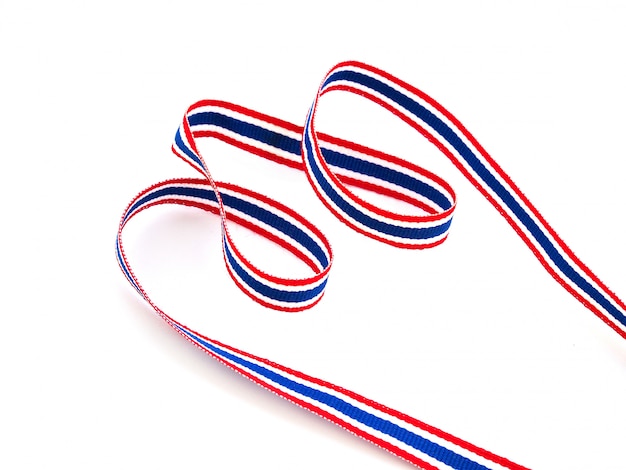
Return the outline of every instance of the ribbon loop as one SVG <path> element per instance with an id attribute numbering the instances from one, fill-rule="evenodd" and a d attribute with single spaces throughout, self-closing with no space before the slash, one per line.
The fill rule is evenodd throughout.
<path id="1" fill-rule="evenodd" d="M 327 238 L 305 217 L 266 196 L 232 184 L 214 181 L 196 143 L 196 138 L 213 137 L 261 157 L 305 172 L 317 196 L 340 220 L 364 235 L 400 248 L 421 249 L 436 246 L 446 239 L 456 205 L 456 196 L 451 186 L 438 176 L 414 164 L 373 149 L 315 131 L 315 117 L 321 96 L 334 90 L 355 93 L 382 106 L 431 141 L 497 209 L 556 281 L 620 335 L 626 339 L 626 306 L 572 252 L 505 173 L 455 117 L 425 93 L 381 70 L 360 62 L 343 62 L 332 68 L 321 83 L 303 127 L 223 101 L 205 100 L 190 106 L 175 136 L 172 152 L 196 169 L 203 178 L 171 179 L 151 186 L 132 199 L 123 215 L 118 231 L 116 249 L 119 266 L 133 287 L 171 327 L 206 353 L 259 385 L 426 470 L 439 469 L 472 470 L 476 469 L 523 470 L 522 466 L 348 390 L 208 338 L 176 321 L 154 304 L 134 274 L 123 249 L 122 232 L 128 221 L 145 209 L 160 204 L 179 204 L 198 208 L 221 216 L 223 254 L 230 276 L 244 293 L 265 307 L 291 312 L 310 308 L 322 299 L 334 256 Z M 277 277 L 257 268 L 240 252 L 229 233 L 229 223 L 242 225 L 293 254 L 311 269 L 312 274 L 298 278 Z M 422 211 L 417 215 L 405 215 L 377 207 L 357 195 L 351 188 L 359 188 L 407 202 Z"/>
<path id="2" fill-rule="evenodd" d="M 325 145 L 324 140 L 315 130 L 315 119 L 318 103 L 322 95 L 334 90 L 348 91 L 376 100 L 362 89 L 357 81 L 352 81 L 356 75 L 351 71 L 331 71 L 320 87 L 316 98 L 306 118 L 303 136 L 302 152 L 307 175 L 318 196 L 330 211 L 342 221 L 357 231 L 382 242 L 402 248 L 419 249 L 432 247 L 442 243 L 447 237 L 456 203 L 456 197 L 450 185 L 432 173 L 414 164 L 378 152 L 375 161 L 369 157 L 372 152 L 351 152 L 350 159 L 341 154 Z M 363 200 L 349 189 L 340 175 L 351 177 L 350 183 L 360 182 L 362 186 L 370 182 L 369 190 L 408 202 L 424 211 L 426 215 L 408 216 L 381 209 Z"/>
<path id="3" fill-rule="evenodd" d="M 318 195 L 342 221 L 373 237 L 394 245 L 397 233 L 408 234 L 409 232 L 394 232 L 386 226 L 371 224 L 365 228 L 360 224 L 368 221 L 362 214 L 344 210 L 349 200 L 354 200 L 349 193 L 335 183 L 330 172 L 326 171 L 316 137 L 314 120 L 318 102 L 321 96 L 333 90 L 347 91 L 364 97 L 378 104 L 403 120 L 435 145 L 489 201 L 508 222 L 545 268 L 564 288 L 621 336 L 626 339 L 626 305 L 592 273 L 561 239 L 508 176 L 456 118 L 431 97 L 407 83 L 377 68 L 359 62 L 352 61 L 341 63 L 332 68 L 323 80 L 306 120 L 303 150 L 306 167 Z M 447 227 L 443 221 L 438 227 L 411 233 L 434 238 L 443 237 Z"/>

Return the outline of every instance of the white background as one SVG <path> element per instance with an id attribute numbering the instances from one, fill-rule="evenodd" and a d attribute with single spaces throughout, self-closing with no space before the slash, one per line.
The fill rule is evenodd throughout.
<path id="1" fill-rule="evenodd" d="M 161 179 L 195 174 L 168 150 L 186 106 L 204 97 L 227 100 L 301 124 L 321 78 L 334 63 L 352 58 L 373 64 L 426 91 L 456 115 L 506 170 L 562 237 L 611 289 L 625 296 L 624 143 L 626 8 L 621 1 L 453 2 L 210 2 L 37 2 L 0 0 L 0 188 L 2 215 L 0 278 L 0 467 L 10 469 L 146 468 L 409 469 L 410 465 L 271 395 L 220 366 L 167 328 L 135 294 L 117 268 L 114 253 L 115 231 L 124 206 L 141 189 Z M 351 389 L 534 469 L 623 469 L 626 414 L 626 344 L 553 281 L 502 218 L 449 163 L 413 131 L 379 109 L 356 98 L 329 95 L 320 109 L 320 129 L 380 148 L 439 172 L 454 185 L 460 201 L 448 241 L 434 250 L 412 252 L 389 248 L 350 231 L 323 209 L 302 175 L 211 140 L 201 147 L 216 178 L 242 184 L 287 202 L 317 224 L 330 238 L 337 255 L 325 298 L 314 310 L 293 315 L 270 311 L 254 304 L 231 283 L 221 259 L 217 218 L 193 209 L 159 207 L 139 217 L 128 227 L 127 253 L 146 288 L 167 312 L 209 336 Z M 239 229 L 241 249 L 278 274 L 291 267 L 288 257 L 277 252 Z"/>

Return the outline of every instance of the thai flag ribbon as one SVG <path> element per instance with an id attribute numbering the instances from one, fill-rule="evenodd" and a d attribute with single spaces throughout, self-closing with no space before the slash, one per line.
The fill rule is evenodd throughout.
<path id="1" fill-rule="evenodd" d="M 242 291 L 262 306 L 285 311 L 300 311 L 311 307 L 322 299 L 333 257 L 327 237 L 304 217 L 277 201 L 236 185 L 214 181 L 195 141 L 203 136 L 216 138 L 259 156 L 304 171 L 316 193 L 327 208 L 349 227 L 371 238 L 400 248 L 421 249 L 436 246 L 446 239 L 456 204 L 454 190 L 440 177 L 412 163 L 366 147 L 315 131 L 315 118 L 319 99 L 331 90 L 357 94 L 387 109 L 432 142 L 471 182 L 503 216 L 554 279 L 619 335 L 626 339 L 626 305 L 581 262 L 486 151 L 452 114 L 423 92 L 371 65 L 351 61 L 335 65 L 322 81 L 303 127 L 226 102 L 214 100 L 199 101 L 188 108 L 174 139 L 172 151 L 199 172 L 202 178 L 172 179 L 153 185 L 135 196 L 122 215 L 116 241 L 117 262 L 131 285 L 171 327 L 212 357 L 261 386 L 426 470 L 522 469 L 526 468 L 420 421 L 350 391 L 203 336 L 169 316 L 152 301 L 133 272 L 122 245 L 122 232 L 128 221 L 143 210 L 159 204 L 177 204 L 196 207 L 221 216 L 223 255 L 229 274 Z M 269 274 L 252 265 L 233 242 L 228 229 L 230 223 L 242 225 L 292 253 L 310 268 L 312 275 L 299 278 L 286 278 Z M 350 189 L 360 188 L 408 203 L 420 209 L 421 215 L 404 215 L 379 208 L 364 200 Z"/>

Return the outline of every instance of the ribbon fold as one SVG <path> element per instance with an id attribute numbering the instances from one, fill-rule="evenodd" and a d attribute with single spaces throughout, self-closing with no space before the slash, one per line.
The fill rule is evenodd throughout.
<path id="1" fill-rule="evenodd" d="M 412 163 L 384 153 L 315 130 L 315 120 L 319 99 L 328 92 L 339 91 L 357 94 L 387 109 L 433 143 L 467 178 L 503 216 L 554 279 L 612 329 L 626 340 L 626 305 L 577 258 L 501 168 L 453 115 L 425 93 L 381 70 L 352 60 L 335 65 L 322 81 L 303 127 L 226 102 L 214 100 L 198 101 L 188 109 L 175 136 L 172 151 L 201 174 L 202 178 L 171 179 L 154 185 L 139 193 L 129 204 L 120 222 L 116 243 L 117 260 L 128 281 L 164 321 L 206 353 L 257 384 L 426 470 L 522 469 L 526 468 L 420 421 L 340 387 L 210 339 L 174 320 L 152 301 L 133 272 L 123 249 L 122 232 L 129 220 L 142 211 L 155 205 L 174 204 L 192 206 L 221 216 L 223 256 L 231 278 L 246 295 L 267 308 L 293 312 L 310 308 L 322 299 L 333 259 L 332 249 L 324 234 L 304 217 L 273 199 L 232 184 L 214 181 L 196 143 L 198 138 L 213 137 L 259 156 L 305 172 L 317 196 L 334 215 L 357 232 L 396 247 L 421 250 L 440 244 L 446 239 L 456 205 L 455 191 L 442 178 Z M 246 227 L 290 252 L 310 268 L 312 274 L 299 278 L 278 277 L 257 268 L 239 250 L 228 232 L 231 222 Z M 405 202 L 419 209 L 419 215 L 404 215 L 377 207 L 355 194 L 350 188 L 360 188 Z"/>

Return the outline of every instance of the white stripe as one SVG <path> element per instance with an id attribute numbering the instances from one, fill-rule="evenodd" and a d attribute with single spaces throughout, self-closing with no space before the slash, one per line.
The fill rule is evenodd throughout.
<path id="1" fill-rule="evenodd" d="M 138 212 L 146 206 L 154 204 L 164 200 L 171 199 L 184 201 L 188 201 L 199 202 L 218 208 L 219 206 L 213 201 L 208 200 L 203 198 L 173 194 L 168 194 L 161 196 L 157 197 L 143 203 L 130 213 L 128 215 L 127 221 L 132 217 Z M 164 187 L 160 187 L 157 189 L 161 189 Z"/>
<path id="2" fill-rule="evenodd" d="M 287 237 L 284 233 L 261 221 L 252 217 L 245 213 L 231 207 L 228 207 L 227 212 L 250 222 L 251 223 L 264 229 L 280 238 L 285 243 L 289 245 L 301 253 L 318 268 L 319 273 L 325 268 L 312 253 L 306 248 L 289 237 Z M 227 229 L 228 237 L 232 240 L 231 232 Z M 231 221 L 227 216 L 226 220 Z M 281 249 L 285 249 L 282 246 Z"/>
<path id="3" fill-rule="evenodd" d="M 404 238 L 380 232 L 357 221 L 348 215 L 334 203 L 332 199 L 328 197 L 313 175 L 308 159 L 309 158 L 305 158 L 305 165 L 311 175 L 311 180 L 318 191 L 327 203 L 332 206 L 335 210 L 352 223 L 368 233 L 374 234 L 383 238 L 401 243 L 417 246 L 428 244 L 443 239 L 447 234 L 448 230 L 437 236 L 424 239 L 420 239 Z M 385 217 L 380 216 L 360 206 L 355 207 L 355 203 L 351 201 L 347 203 L 356 208 L 361 212 L 381 222 L 394 226 L 409 228 L 428 228 L 442 225 L 453 217 L 451 214 L 441 220 L 433 221 L 410 222 L 398 221 Z M 338 189 L 331 181 L 326 180 L 331 187 Z M 341 191 L 337 192 L 341 195 Z"/>
<path id="4" fill-rule="evenodd" d="M 264 128 L 274 132 L 282 134 L 293 139 L 300 140 L 301 138 L 301 134 L 290 130 L 284 127 L 276 125 L 267 121 L 263 120 L 229 109 L 216 105 L 207 105 L 195 109 L 188 114 L 189 117 L 204 112 L 215 112 L 238 120 Z M 195 129 L 199 126 L 194 126 L 193 129 Z"/>
<path id="5" fill-rule="evenodd" d="M 417 118 L 389 99 L 374 90 L 348 81 L 344 82 L 355 88 L 367 91 L 389 104 L 413 121 L 423 125 L 436 137 L 438 141 L 451 151 L 462 165 L 501 206 L 515 222 L 517 227 L 526 234 L 538 251 L 542 254 L 542 258 L 550 265 L 562 280 L 601 311 L 605 313 L 612 323 L 626 331 L 625 327 L 615 320 L 608 312 L 561 272 L 552 261 L 547 253 L 503 201 L 490 187 L 486 185 L 474 170 L 467 164 L 462 156 L 444 139 L 422 121 L 417 121 Z M 407 90 L 381 77 L 366 70 L 352 68 L 386 83 L 402 93 L 414 99 L 448 125 L 474 154 L 494 177 L 511 195 L 528 215 L 537 225 L 565 260 L 588 282 L 606 297 L 610 299 L 605 290 L 585 274 L 567 254 L 561 248 L 545 227 L 533 214 L 526 204 L 518 197 L 510 186 L 489 163 L 461 131 L 447 118 L 435 108 Z M 626 316 L 626 312 L 614 302 L 610 301 L 621 312 Z"/>
<path id="6" fill-rule="evenodd" d="M 316 296 L 308 301 L 296 302 L 286 302 L 272 299 L 261 294 L 246 284 L 238 275 L 227 260 L 226 265 L 229 272 L 238 282 L 242 289 L 253 297 L 262 300 L 268 304 L 280 307 L 293 309 L 294 308 L 301 308 L 303 309 L 317 301 L 324 293 L 325 289 L 324 289 Z M 322 280 L 327 279 L 327 274 Z"/>
<path id="7" fill-rule="evenodd" d="M 272 206 L 253 198 L 235 191 L 217 187 L 220 192 L 249 201 L 251 203 L 264 208 L 278 216 L 287 220 L 310 236 L 323 252 L 330 262 L 332 256 L 327 249 L 323 241 L 313 232 L 294 218 Z M 319 266 L 320 270 L 325 269 L 307 248 L 269 225 L 242 212 L 227 205 L 229 212 L 233 212 L 249 221 L 254 221 L 257 225 L 261 225 L 284 240 L 291 245 L 300 247 L 304 252 L 310 254 L 312 261 Z M 219 205 L 214 201 L 200 197 L 174 194 L 167 194 L 145 202 L 136 208 L 128 217 L 133 214 L 146 205 L 167 199 L 174 199 L 184 201 L 189 201 L 200 202 L 219 209 Z M 213 188 L 207 184 L 179 183 L 172 183 L 157 187 L 142 196 L 138 199 L 143 199 L 154 193 L 164 189 L 175 188 L 179 187 L 211 191 Z"/>
<path id="8" fill-rule="evenodd" d="M 447 197 L 448 201 L 452 204 L 453 200 L 447 189 L 441 186 L 435 181 L 429 179 L 425 176 L 406 168 L 361 152 L 346 148 L 339 145 L 330 143 L 320 138 L 323 148 L 327 148 L 363 160 L 390 168 L 416 179 L 426 182 L 442 193 Z M 255 140 L 215 125 L 210 125 L 201 124 L 193 126 L 192 130 L 213 131 L 224 135 L 240 142 L 268 151 L 295 162 L 300 163 L 301 159 L 293 154 L 261 142 Z M 302 136 L 298 133 L 292 132 L 284 128 L 272 124 L 266 121 L 262 121 L 227 109 L 213 106 L 207 106 L 193 111 L 193 114 L 210 110 L 218 111 L 223 114 L 247 122 L 251 123 L 272 131 L 277 132 L 294 139 L 300 141 Z M 407 189 L 398 187 L 400 189 L 406 190 Z"/>
<path id="9" fill-rule="evenodd" d="M 269 287 L 290 292 L 297 292 L 309 290 L 316 288 L 326 280 L 328 276 L 328 272 L 319 279 L 320 280 L 314 281 L 311 279 L 314 277 L 302 278 L 278 278 L 287 281 L 303 281 L 307 283 L 300 285 L 291 285 L 275 282 L 259 276 L 249 269 L 241 258 L 237 254 L 234 248 L 232 240 L 228 239 L 227 241 L 229 249 L 229 252 L 236 261 L 239 266 L 246 271 L 246 273 L 262 284 Z M 292 303 L 288 303 L 285 305 L 292 305 Z"/>
<path id="10" fill-rule="evenodd" d="M 320 143 L 321 150 L 328 149 L 333 150 L 367 162 L 383 166 L 390 169 L 406 175 L 412 178 L 425 183 L 437 190 L 446 198 L 451 205 L 454 205 L 454 197 L 449 190 L 441 185 L 436 181 L 414 171 L 409 168 L 386 161 L 364 153 L 359 152 L 337 145 L 328 143 L 324 141 L 318 136 Z M 402 187 L 383 179 L 370 175 L 360 174 L 375 179 L 383 184 L 389 184 L 397 187 L 399 191 L 411 192 L 406 194 L 414 194 L 421 197 L 425 197 L 420 194 Z M 349 171 L 353 173 L 353 171 L 329 165 L 337 173 Z M 434 201 L 428 199 L 431 203 L 437 205 Z M 444 209 L 440 207 L 442 212 Z"/>
<path id="11" fill-rule="evenodd" d="M 204 168 L 195 161 L 188 156 L 178 145 L 174 142 L 173 146 L 176 151 L 178 156 L 191 165 L 201 173 L 206 175 L 206 172 Z"/>
<path id="12" fill-rule="evenodd" d="M 543 223 L 535 216 L 531 210 L 506 181 L 499 174 L 456 126 L 436 110 L 423 101 L 419 103 L 428 108 L 454 130 L 457 136 L 462 140 L 493 176 L 518 203 L 524 212 L 533 220 L 555 249 L 572 268 L 593 287 L 607 298 L 622 314 L 626 315 L 626 311 L 620 308 L 615 302 L 611 300 L 607 292 L 580 269 L 571 257 L 562 249 Z M 550 258 L 545 250 L 525 226 L 494 191 L 484 183 L 475 171 L 468 165 L 457 151 L 443 138 L 437 139 L 456 155 L 459 161 L 492 197 L 497 200 L 515 222 L 519 229 L 523 231 L 541 254 L 546 263 L 550 265 L 560 278 L 601 311 L 605 313 L 610 320 L 621 329 L 626 331 L 625 327 L 615 320 L 612 315 L 566 276 L 562 272 Z M 434 136 L 440 136 L 433 131 Z"/>
<path id="13" fill-rule="evenodd" d="M 349 177 L 363 182 L 377 185 L 404 195 L 420 202 L 430 209 L 434 211 L 434 213 L 426 211 L 412 202 L 403 201 L 421 212 L 418 214 L 406 214 L 407 216 L 416 217 L 435 217 L 445 211 L 443 208 L 427 197 L 421 194 L 381 179 L 364 174 L 337 167 L 329 166 L 335 175 Z M 387 196 L 397 200 L 402 201 L 394 196 Z M 352 186 L 352 183 L 346 183 L 347 186 Z M 401 215 L 405 215 L 393 211 L 389 211 Z"/>
<path id="14" fill-rule="evenodd" d="M 246 269 L 248 274 L 264 285 L 282 290 L 295 292 L 312 289 L 320 285 L 327 278 L 328 274 L 317 281 L 308 283 L 300 286 L 294 286 L 279 284 L 269 280 L 261 278 L 254 273 Z M 146 204 L 153 204 L 163 200 L 174 200 L 198 202 L 217 208 L 220 208 L 216 202 L 199 197 L 168 194 L 150 200 L 138 207 L 133 213 L 136 212 Z M 182 187 L 202 189 L 209 189 L 206 185 L 190 184 L 172 184 L 155 188 L 155 191 L 170 187 Z M 237 256 L 231 245 L 230 253 L 245 270 L 245 265 L 241 259 Z M 246 214 L 228 207 L 228 211 L 236 212 L 245 218 L 250 219 Z M 295 278 L 286 280 L 290 280 L 305 281 L 311 278 Z M 284 306 L 293 306 L 293 303 L 284 303 Z M 318 264 L 316 259 L 311 255 L 313 260 Z M 321 248 L 327 253 L 322 244 Z M 328 260 L 332 258 L 327 254 Z M 309 252 L 303 247 L 303 251 Z M 324 269 L 320 264 L 320 270 Z M 274 303 L 278 302 L 268 299 Z M 152 193 L 147 193 L 144 197 L 150 194 Z M 240 279 L 241 283 L 245 283 Z M 306 304 L 312 303 L 308 301 Z"/>
<path id="15" fill-rule="evenodd" d="M 318 152 L 320 149 L 316 146 L 316 142 L 312 135 L 315 133 L 313 119 L 309 119 L 310 124 L 308 128 L 308 132 L 313 150 L 313 159 L 316 163 L 316 167 L 322 174 L 326 183 L 331 186 L 340 197 L 357 210 L 373 219 L 383 223 L 395 226 L 409 228 L 427 228 L 440 225 L 442 223 L 437 221 L 431 222 L 421 221 L 417 222 L 413 222 L 397 220 L 381 215 L 371 211 L 352 199 L 349 195 L 351 194 L 347 188 L 341 187 L 334 183 L 330 174 L 322 167 L 321 162 L 323 160 Z M 327 200 L 335 207 L 337 207 L 330 199 L 315 180 L 311 167 L 308 160 L 306 145 L 303 145 L 305 156 L 304 161 L 312 180 L 315 181 L 316 185 Z M 354 220 L 343 211 L 337 208 L 347 219 Z M 317 100 L 311 108 L 315 111 Z M 380 236 L 393 237 L 392 235 L 385 234 Z M 406 242 L 407 239 L 399 238 Z M 374 229 L 368 228 L 368 232 Z M 304 131 L 307 132 L 307 126 Z M 372 233 L 380 233 L 376 231 Z"/>
<path id="16" fill-rule="evenodd" d="M 415 434 L 442 446 L 458 454 L 471 459 L 483 465 L 496 469 L 505 468 L 452 443 L 423 429 L 417 427 L 401 419 L 381 411 L 332 389 L 310 382 L 267 364 L 256 360 L 232 350 L 230 347 L 214 345 L 219 348 L 226 350 L 231 354 L 276 373 L 297 383 L 321 391 L 344 401 L 368 413 L 397 425 Z M 225 357 L 224 360 L 244 369 L 262 381 L 271 384 L 282 391 L 321 408 L 331 414 L 341 418 L 358 428 L 425 460 L 426 455 L 386 434 L 375 430 L 343 414 L 337 410 L 298 393 L 271 380 L 253 371 L 242 365 L 234 363 Z M 439 465 L 442 465 L 439 461 L 431 460 Z"/>
<path id="17" fill-rule="evenodd" d="M 184 126 L 184 122 L 179 125 L 179 132 L 181 139 L 189 151 L 198 157 L 202 163 L 200 166 L 184 152 L 181 148 L 177 146 L 175 140 L 173 145 L 180 150 L 182 156 L 187 160 L 193 165 L 201 170 L 202 174 L 206 172 L 206 164 L 203 159 L 201 155 L 193 150 L 193 145 L 189 141 L 185 132 Z M 185 116 L 185 121 L 188 118 Z"/>
<path id="18" fill-rule="evenodd" d="M 349 216 L 340 208 L 335 204 L 333 200 L 327 197 L 315 178 L 311 178 L 312 183 L 317 189 L 318 193 L 326 202 L 331 207 L 344 218 L 352 224 L 365 232 L 393 242 L 416 247 L 427 245 L 437 242 L 443 239 L 447 236 L 449 229 L 437 236 L 423 239 L 404 238 L 380 232 L 368 226 L 363 224 Z"/>
<path id="19" fill-rule="evenodd" d="M 229 137 L 237 141 L 269 152 L 299 164 L 302 162 L 300 157 L 295 158 L 294 154 L 258 141 L 248 138 L 214 125 L 200 125 L 194 127 L 194 130 L 212 131 Z M 443 211 L 443 208 L 430 199 L 414 191 L 376 177 L 355 172 L 341 168 L 331 166 L 334 174 L 350 176 L 363 181 L 369 181 L 417 199 L 430 206 L 434 205 L 439 211 Z M 449 202 L 453 199 L 447 190 L 434 181 L 416 173 L 410 174 L 405 168 L 403 172 L 409 176 L 424 182 L 439 190 Z M 392 165 L 377 159 L 370 159 L 360 158 L 387 167 L 392 167 Z M 339 146 L 333 145 L 331 146 L 345 153 L 349 153 Z M 330 148 L 331 145 L 324 145 L 324 148 Z M 400 172 L 402 167 L 396 166 Z M 364 154 L 357 154 L 359 157 Z"/>
<path id="20" fill-rule="evenodd" d="M 230 138 L 241 143 L 249 145 L 276 155 L 293 162 L 300 164 L 301 162 L 301 158 L 299 154 L 297 155 L 262 142 L 242 135 L 216 125 L 199 124 L 193 127 L 193 132 L 202 131 L 212 131 Z"/>
<path id="21" fill-rule="evenodd" d="M 326 246 L 328 242 L 324 240 L 308 227 L 297 219 L 275 207 L 253 197 L 239 192 L 234 189 L 227 189 L 219 187 L 220 191 L 231 196 L 239 198 L 266 210 L 285 220 L 298 228 L 308 235 L 321 250 L 330 262 L 332 255 Z M 248 220 L 254 220 L 257 224 L 262 226 L 280 238 L 293 244 L 301 247 L 303 251 L 310 254 L 316 265 L 323 269 L 323 267 L 310 250 L 284 233 L 267 224 L 239 211 L 236 211 Z M 236 210 L 229 207 L 229 210 L 235 211 Z"/>

